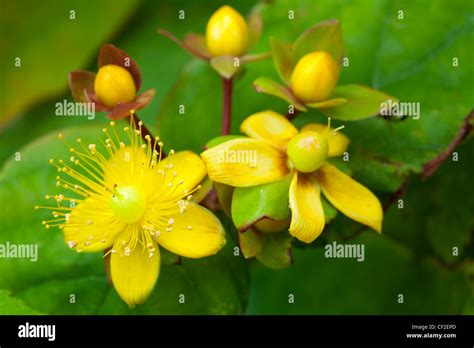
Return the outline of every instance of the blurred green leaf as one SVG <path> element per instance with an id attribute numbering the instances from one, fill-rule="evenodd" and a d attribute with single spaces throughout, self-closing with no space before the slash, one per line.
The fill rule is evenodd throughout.
<path id="1" fill-rule="evenodd" d="M 96 59 L 96 50 L 105 41 L 110 40 L 114 33 L 120 28 L 136 7 L 137 1 L 127 0 L 120 3 L 110 0 L 105 0 L 93 2 L 76 0 L 65 2 L 48 0 L 39 7 L 34 1 L 3 1 L 0 18 L 2 38 L 0 42 L 1 51 L 5 53 L 1 55 L 2 76 L 4 87 L 0 97 L 0 107 L 2 111 L 0 118 L 0 129 L 5 127 L 7 122 L 44 98 L 54 96 L 62 92 L 67 87 L 67 76 L 70 71 L 75 70 Z M 16 66 L 19 58 L 20 66 Z"/>
<path id="2" fill-rule="evenodd" d="M 13 313 L 17 315 L 29 315 L 42 314 L 29 307 L 22 301 L 18 299 L 11 297 L 9 292 L 4 290 L 0 290 L 0 315 L 4 315 Z"/>
<path id="3" fill-rule="evenodd" d="M 447 159 L 437 172 L 425 182 L 417 179 L 411 180 L 406 193 L 395 202 L 393 206 L 385 215 L 384 232 L 409 246 L 421 255 L 428 255 L 433 253 L 449 264 L 455 264 L 467 257 L 472 257 L 472 252 L 469 252 L 468 246 L 474 246 L 472 235 L 474 227 L 474 198 L 472 194 L 462 194 L 471 180 L 472 166 L 471 159 L 474 155 L 473 140 L 457 148 L 458 161 L 453 161 L 452 157 Z"/>
<path id="4" fill-rule="evenodd" d="M 461 270 L 449 270 L 430 260 L 422 260 L 402 246 L 387 239 L 373 234 L 366 234 L 350 242 L 365 245 L 365 261 L 359 262 L 353 258 L 325 258 L 323 248 L 293 249 L 294 265 L 289 269 L 276 272 L 260 266 L 255 268 L 251 280 L 253 284 L 247 314 L 415 314 L 459 314 L 471 294 L 467 277 Z M 399 294 L 403 294 L 403 303 L 399 303 Z M 294 304 L 289 301 L 290 295 L 294 295 Z"/>

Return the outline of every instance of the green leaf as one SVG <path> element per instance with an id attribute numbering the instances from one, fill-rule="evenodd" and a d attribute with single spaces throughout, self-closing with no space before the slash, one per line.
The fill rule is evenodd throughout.
<path id="1" fill-rule="evenodd" d="M 10 296 L 10 291 L 0 290 L 0 315 L 7 315 L 11 314 L 20 315 L 31 315 L 42 314 L 37 311 L 27 306 L 23 301 L 16 298 Z"/>
<path id="2" fill-rule="evenodd" d="M 332 56 L 337 62 L 341 62 L 344 54 L 344 44 L 339 21 L 333 19 L 318 23 L 305 31 L 300 35 L 294 44 L 293 49 L 293 62 L 296 63 L 305 55 L 315 51 L 325 51 L 332 55 Z"/>
<path id="3" fill-rule="evenodd" d="M 282 80 L 287 86 L 291 86 L 291 75 L 293 70 L 294 64 L 292 54 L 292 45 L 281 41 L 274 37 L 271 37 L 270 40 L 272 50 L 273 60 L 275 67 L 276 71 Z"/>
<path id="4" fill-rule="evenodd" d="M 337 86 L 334 91 L 333 96 L 334 99 L 342 99 L 346 102 L 332 107 L 325 107 L 321 109 L 321 112 L 335 119 L 350 121 L 368 118 L 379 114 L 382 103 L 387 103 L 389 99 L 394 103 L 399 102 L 396 98 L 371 88 L 361 85 L 352 84 L 348 85 Z"/>
<path id="5" fill-rule="evenodd" d="M 287 219 L 290 215 L 289 203 L 289 188 L 291 181 L 291 175 L 288 176 L 278 181 L 266 184 L 250 187 L 239 187 L 235 188 L 232 198 L 232 218 L 235 225 L 240 231 L 244 231 L 264 217 L 279 221 Z"/>
<path id="6" fill-rule="evenodd" d="M 449 271 L 432 260 L 421 260 L 404 247 L 386 238 L 372 234 L 366 234 L 350 242 L 364 246 L 364 261 L 358 262 L 356 258 L 325 258 L 325 247 L 293 249 L 294 265 L 289 269 L 276 272 L 257 266 L 251 276 L 252 286 L 247 314 L 329 314 L 333 315 L 364 314 L 459 314 L 467 300 L 471 296 L 467 276 L 460 270 Z M 399 303 L 399 293 L 403 295 L 403 303 Z M 289 294 L 293 294 L 294 302 L 289 301 Z"/>
<path id="7" fill-rule="evenodd" d="M 227 246 L 214 256 L 193 260 L 183 258 L 180 265 L 162 263 L 159 280 L 148 301 L 132 310 L 129 309 L 106 280 L 102 253 L 75 253 L 65 244 L 61 230 L 53 228 L 45 229 L 41 223 L 50 213 L 34 209 L 35 205 L 45 205 L 44 194 L 59 193 L 55 185 L 57 171 L 48 163 L 50 158 L 68 158 L 70 154 L 66 147 L 52 134 L 39 139 L 21 150 L 21 161 L 15 161 L 13 157 L 7 162 L 0 178 L 0 201 L 4 202 L 8 200 L 11 204 L 2 206 L 3 211 L 0 223 L 0 245 L 9 242 L 15 244 L 32 244 L 38 246 L 38 262 L 33 262 L 28 259 L 10 258 L 0 261 L 0 289 L 8 291 L 15 298 L 22 301 L 33 310 L 47 314 L 221 314 L 241 314 L 245 307 L 248 282 L 244 258 L 234 256 L 234 250 L 237 246 L 232 236 L 227 235 Z M 77 137 L 81 137 L 84 144 L 97 143 L 99 138 L 103 137 L 100 127 L 66 129 L 62 131 L 65 139 L 71 143 Z M 179 294 L 184 294 L 186 298 L 186 306 L 179 302 Z M 223 217 L 223 224 L 231 226 L 230 220 Z M 13 308 L 8 314 L 20 314 L 20 306 L 18 312 Z M 71 293 L 76 297 L 71 303 Z"/>
<path id="8" fill-rule="evenodd" d="M 256 256 L 257 260 L 266 266 L 273 269 L 280 269 L 287 268 L 292 265 L 293 261 L 291 253 L 291 249 L 293 241 L 293 238 L 289 235 L 288 231 L 280 231 L 282 232 L 266 233 L 260 234 L 262 241 L 262 247 L 260 251 Z"/>
<path id="9" fill-rule="evenodd" d="M 297 109 L 301 111 L 306 111 L 305 106 L 296 99 L 288 88 L 268 78 L 264 77 L 261 77 L 254 81 L 253 85 L 256 91 L 272 95 L 282 99 L 286 101 Z"/>
<path id="10" fill-rule="evenodd" d="M 240 248 L 244 257 L 247 259 L 255 257 L 262 249 L 263 244 L 261 234 L 251 228 L 248 229 L 248 230 L 242 233 L 239 233 L 239 238 Z"/>
<path id="11" fill-rule="evenodd" d="M 456 149 L 459 160 L 455 161 L 448 159 L 433 176 L 426 181 L 414 178 L 410 182 L 407 188 L 407 192 L 401 197 L 385 215 L 384 232 L 410 247 L 420 255 L 428 255 L 433 253 L 448 264 L 454 264 L 464 259 L 468 260 L 472 258 L 472 231 L 474 227 L 474 217 L 471 213 L 474 209 L 474 196 L 469 194 L 461 195 L 466 189 L 466 183 L 470 182 L 472 164 L 470 160 L 474 155 L 473 141 L 471 140 Z"/>
<path id="12" fill-rule="evenodd" d="M 0 19 L 2 33 L 8 33 L 8 40 L 4 41 L 2 52 L 10 52 L 3 55 L 0 61 L 4 86 L 11 86 L 3 90 L 0 105 L 2 112 L 0 119 L 0 128 L 4 128 L 7 122 L 23 112 L 43 98 L 57 95 L 67 88 L 67 78 L 69 71 L 78 70 L 97 56 L 97 47 L 110 38 L 130 15 L 136 6 L 137 1 L 127 0 L 120 4 L 110 0 L 95 2 L 74 0 L 67 2 L 49 2 L 49 5 L 37 6 L 29 1 L 9 1 L 3 4 Z M 28 20 L 18 20 L 18 18 L 28 18 Z M 20 66 L 15 65 L 20 62 Z"/>

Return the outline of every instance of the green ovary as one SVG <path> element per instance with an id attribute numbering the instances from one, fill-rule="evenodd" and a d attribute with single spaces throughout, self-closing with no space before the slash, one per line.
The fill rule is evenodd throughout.
<path id="1" fill-rule="evenodd" d="M 114 213 L 122 220 L 127 223 L 134 223 L 140 220 L 144 213 L 145 209 L 146 201 L 144 195 L 138 190 L 132 186 L 124 186 L 116 189 L 115 193 L 111 200 L 111 206 Z"/>

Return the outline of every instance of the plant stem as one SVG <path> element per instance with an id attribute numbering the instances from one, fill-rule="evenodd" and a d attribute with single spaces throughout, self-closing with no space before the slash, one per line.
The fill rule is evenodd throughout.
<path id="1" fill-rule="evenodd" d="M 469 136 L 470 132 L 474 129 L 472 123 L 471 123 L 474 118 L 474 110 L 471 110 L 469 114 L 465 118 L 457 134 L 451 142 L 446 150 L 436 156 L 436 157 L 424 164 L 422 177 L 424 181 L 431 176 L 441 165 L 449 156 L 451 156 L 456 147 L 465 139 Z"/>
<path id="2" fill-rule="evenodd" d="M 286 115 L 286 118 L 290 121 L 291 121 L 301 112 L 298 109 L 294 108 L 293 111 L 293 113 L 288 112 Z"/>
<path id="3" fill-rule="evenodd" d="M 223 101 L 222 122 L 222 126 L 221 135 L 229 135 L 231 130 L 232 106 L 232 97 L 233 79 L 231 78 L 227 79 L 223 77 L 222 79 L 223 85 Z"/>

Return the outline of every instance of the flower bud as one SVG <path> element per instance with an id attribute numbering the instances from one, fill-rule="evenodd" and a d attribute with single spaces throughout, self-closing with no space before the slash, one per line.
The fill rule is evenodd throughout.
<path id="1" fill-rule="evenodd" d="M 328 99 L 337 83 L 339 75 L 339 67 L 337 63 L 330 54 L 324 51 L 317 51 L 306 55 L 301 58 L 296 65 L 291 76 L 291 88 L 294 95 L 300 100 L 305 103 L 310 103 L 319 102 Z"/>
<path id="2" fill-rule="evenodd" d="M 245 53 L 248 45 L 248 28 L 245 19 L 236 11 L 231 7 L 226 5 L 221 7 L 212 15 L 207 24 L 206 35 L 206 45 L 212 57 L 221 56 L 230 56 L 239 57 Z"/>
<path id="3" fill-rule="evenodd" d="M 109 107 L 113 107 L 120 103 L 127 103 L 133 101 L 136 95 L 136 87 L 132 75 L 124 68 L 120 66 L 111 64 L 100 67 L 95 79 L 94 88 L 95 93 L 99 100 L 105 105 Z"/>
<path id="4" fill-rule="evenodd" d="M 305 173 L 315 172 L 325 161 L 328 155 L 328 142 L 326 136 L 311 131 L 301 133 L 296 136 L 288 143 L 287 152 L 289 158 L 293 166 L 299 171 Z"/>

